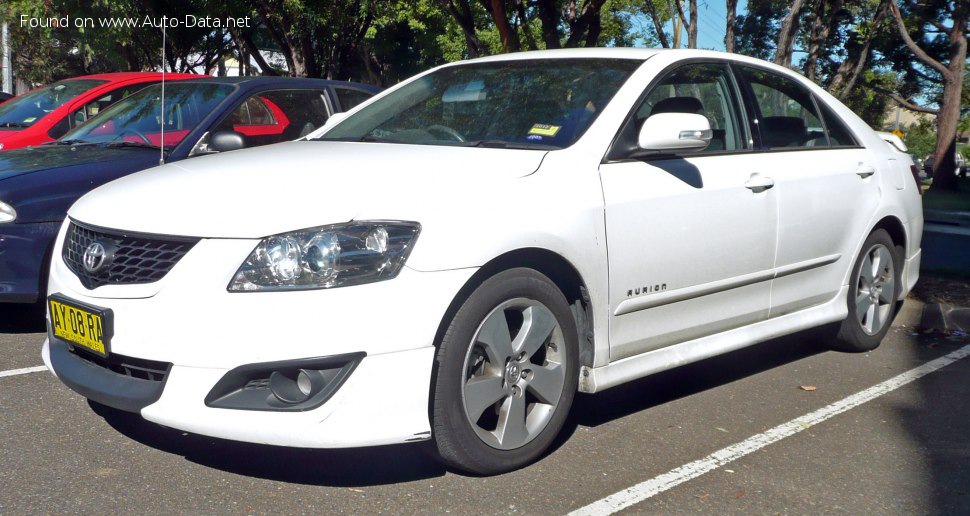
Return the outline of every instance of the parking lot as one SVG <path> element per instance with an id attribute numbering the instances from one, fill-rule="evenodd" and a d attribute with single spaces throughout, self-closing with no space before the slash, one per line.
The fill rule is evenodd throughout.
<path id="1" fill-rule="evenodd" d="M 970 360 L 970 338 L 918 334 L 912 328 L 920 313 L 911 304 L 900 316 L 882 346 L 874 352 L 852 355 L 825 351 L 815 333 L 803 333 L 657 375 L 595 395 L 579 396 L 563 436 L 546 458 L 525 469 L 493 478 L 475 478 L 448 471 L 426 455 L 420 444 L 349 450 L 298 450 L 223 441 L 163 428 L 127 414 L 92 405 L 44 371 L 17 371 L 42 364 L 38 352 L 44 336 L 17 311 L 3 310 L 0 339 L 0 514 L 47 513 L 287 513 L 564 514 L 577 509 L 600 515 L 621 506 L 629 513 L 861 513 L 952 514 L 970 512 Z M 873 394 L 871 388 L 929 363 L 911 383 L 890 382 Z M 832 404 L 849 408 L 841 413 L 790 422 Z M 770 445 L 763 438 L 787 423 L 787 432 Z M 869 388 L 871 399 L 848 398 Z"/>

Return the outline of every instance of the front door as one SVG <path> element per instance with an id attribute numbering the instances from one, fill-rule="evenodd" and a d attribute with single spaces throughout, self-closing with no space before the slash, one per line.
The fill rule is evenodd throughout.
<path id="1" fill-rule="evenodd" d="M 688 112 L 706 115 L 715 134 L 711 144 L 705 151 L 690 154 L 611 160 L 600 167 L 605 204 L 609 268 L 611 361 L 759 321 L 767 317 L 777 229 L 777 196 L 763 176 L 751 166 L 751 144 L 739 106 L 736 84 L 727 66 L 716 63 L 691 63 L 669 72 L 646 96 L 631 121 L 638 128 L 648 116 L 662 112 Z"/>

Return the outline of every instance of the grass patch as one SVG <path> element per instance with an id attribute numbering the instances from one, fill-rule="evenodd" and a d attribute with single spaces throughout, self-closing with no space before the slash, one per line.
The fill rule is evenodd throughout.
<path id="1" fill-rule="evenodd" d="M 926 189 L 932 182 L 924 179 L 923 183 L 924 189 L 923 203 L 924 209 L 951 211 L 959 211 L 970 212 L 970 179 L 966 178 L 958 179 L 959 191 L 942 191 L 931 189 Z"/>

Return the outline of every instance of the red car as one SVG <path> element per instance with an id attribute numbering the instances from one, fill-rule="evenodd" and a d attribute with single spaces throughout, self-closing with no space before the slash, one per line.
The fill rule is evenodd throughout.
<path id="1" fill-rule="evenodd" d="M 6 150 L 53 141 L 115 102 L 147 86 L 161 81 L 161 72 L 124 72 L 92 75 L 63 80 L 28 92 L 0 104 L 0 150 Z M 168 73 L 165 80 L 198 79 L 200 75 Z"/>

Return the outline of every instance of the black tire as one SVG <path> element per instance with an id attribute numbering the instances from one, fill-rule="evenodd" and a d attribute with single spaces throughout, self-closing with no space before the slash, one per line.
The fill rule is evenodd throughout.
<path id="1" fill-rule="evenodd" d="M 578 382 L 578 332 L 566 299 L 559 289 L 545 276 L 532 269 L 518 268 L 502 272 L 486 280 L 471 293 L 458 310 L 448 326 L 437 351 L 431 403 L 433 437 L 439 457 L 451 467 L 475 474 L 490 475 L 518 469 L 534 461 L 550 446 L 562 427 L 576 393 Z M 477 421 L 472 422 L 474 408 L 466 408 L 466 395 L 471 399 L 469 387 L 474 381 L 483 379 L 501 386 L 503 394 L 495 402 L 478 404 L 483 408 Z M 512 343 L 512 354 L 503 362 L 496 351 L 503 347 L 490 345 L 486 337 L 499 320 L 504 321 Z M 558 392 L 558 380 L 563 383 L 557 402 L 552 402 L 553 396 L 537 397 L 539 380 L 557 374 L 552 393 Z M 531 357 L 514 350 L 517 341 L 542 342 Z M 509 430 L 516 419 L 509 415 L 515 410 L 507 407 L 518 407 L 523 417 L 519 433 Z M 517 329 L 514 318 L 520 305 L 528 305 L 521 313 L 523 317 Z M 551 324 L 550 313 L 556 325 L 545 337 L 541 337 L 545 327 Z M 497 420 L 495 431 L 491 430 L 487 420 L 493 417 Z M 529 436 L 527 440 L 519 439 L 521 429 Z M 536 344 L 522 344 L 521 349 L 528 349 Z M 560 367 L 565 376 L 559 380 Z"/>
<path id="2" fill-rule="evenodd" d="M 872 350 L 878 347 L 890 328 L 898 307 L 897 299 L 901 290 L 901 250 L 884 229 L 878 229 L 869 235 L 862 247 L 851 272 L 849 290 L 847 298 L 848 316 L 841 323 L 834 341 L 830 341 L 833 349 L 849 352 L 863 352 Z M 880 252 L 885 249 L 881 262 L 888 258 L 890 262 L 890 268 L 886 270 L 883 263 L 878 264 L 878 273 L 872 274 L 876 279 L 869 285 L 861 273 L 863 264 L 871 264 L 873 253 Z M 872 308 L 872 312 L 866 311 L 864 315 L 860 315 L 860 307 L 868 303 Z M 879 288 L 873 290 L 872 285 L 886 287 L 890 275 L 892 279 L 891 289 Z"/>

